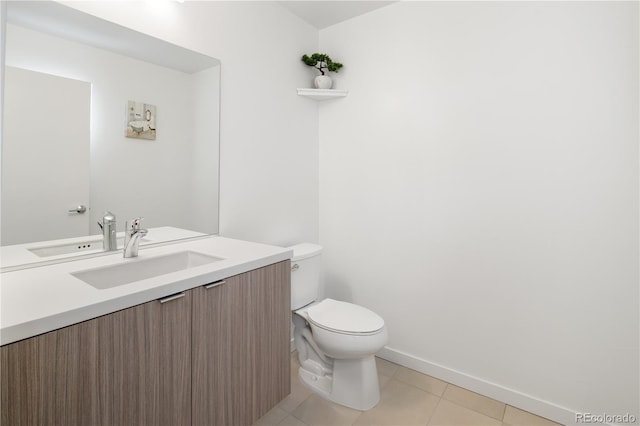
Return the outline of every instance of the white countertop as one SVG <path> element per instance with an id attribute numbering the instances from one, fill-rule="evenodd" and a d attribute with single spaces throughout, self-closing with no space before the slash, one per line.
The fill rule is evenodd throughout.
<path id="1" fill-rule="evenodd" d="M 292 251 L 285 248 L 231 239 L 218 236 L 211 236 L 162 246 L 140 248 L 138 257 L 124 259 L 120 250 L 109 255 L 7 272 L 0 274 L 0 346 L 153 300 L 291 258 Z M 107 289 L 97 289 L 75 277 L 70 273 L 127 262 L 135 262 L 148 258 L 187 250 L 215 256 L 224 260 Z"/>

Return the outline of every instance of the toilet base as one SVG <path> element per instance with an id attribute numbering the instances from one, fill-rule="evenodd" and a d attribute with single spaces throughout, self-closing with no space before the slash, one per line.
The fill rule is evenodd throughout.
<path id="1" fill-rule="evenodd" d="M 305 386 L 315 393 L 333 402 L 355 409 L 365 411 L 374 407 L 380 400 L 379 384 L 375 360 L 375 356 L 371 355 L 364 358 L 356 359 L 333 359 L 333 369 L 332 374 L 319 375 L 302 367 L 299 370 L 299 376 Z"/>

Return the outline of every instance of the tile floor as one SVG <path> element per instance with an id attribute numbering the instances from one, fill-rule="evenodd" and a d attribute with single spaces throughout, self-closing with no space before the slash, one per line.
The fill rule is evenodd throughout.
<path id="1" fill-rule="evenodd" d="M 288 426 L 387 425 L 394 426 L 415 425 L 430 426 L 434 425 L 451 426 L 461 425 L 478 426 L 490 425 L 535 426 L 559 425 L 551 421 L 437 379 L 387 361 L 377 358 L 378 371 L 381 390 L 381 400 L 377 406 L 366 412 L 351 409 L 325 400 L 305 388 L 299 380 L 297 372 L 299 365 L 294 353 L 292 357 L 292 379 L 291 394 L 284 400 L 256 422 L 253 426 L 283 425 Z"/>

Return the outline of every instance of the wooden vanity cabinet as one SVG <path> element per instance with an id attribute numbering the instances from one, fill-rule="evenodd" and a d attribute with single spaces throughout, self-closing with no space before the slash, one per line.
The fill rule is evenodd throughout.
<path id="1" fill-rule="evenodd" d="M 250 425 L 289 393 L 289 333 L 290 291 L 289 260 L 228 278 L 224 285 L 190 290 L 171 300 L 150 302 L 0 347 L 0 425 L 172 425 Z"/>
<path id="2" fill-rule="evenodd" d="M 187 292 L 181 297 L 166 303 L 154 301 L 0 347 L 1 377 L 1 425 L 169 425 L 190 424 L 191 361 L 190 356 L 191 334 L 191 296 Z"/>

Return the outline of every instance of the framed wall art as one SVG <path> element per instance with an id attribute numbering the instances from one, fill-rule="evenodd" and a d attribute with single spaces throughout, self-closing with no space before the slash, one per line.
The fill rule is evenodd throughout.
<path id="1" fill-rule="evenodd" d="M 126 137 L 151 140 L 156 140 L 156 105 L 133 101 L 128 101 L 127 105 L 126 124 Z"/>

